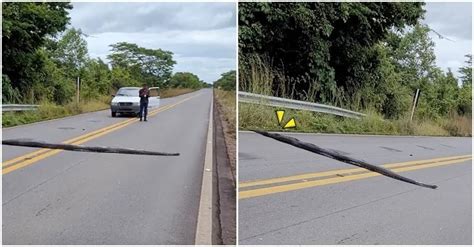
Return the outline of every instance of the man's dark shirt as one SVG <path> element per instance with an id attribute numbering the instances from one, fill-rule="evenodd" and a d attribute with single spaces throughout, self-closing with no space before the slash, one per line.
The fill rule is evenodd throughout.
<path id="1" fill-rule="evenodd" d="M 143 88 L 139 90 L 140 103 L 148 103 L 149 94 L 149 90 L 147 89 L 143 89 Z"/>

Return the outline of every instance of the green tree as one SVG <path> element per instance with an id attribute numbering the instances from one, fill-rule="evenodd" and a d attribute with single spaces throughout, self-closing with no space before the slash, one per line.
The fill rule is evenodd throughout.
<path id="1" fill-rule="evenodd" d="M 42 73 L 41 80 L 37 83 L 33 84 L 33 92 L 37 95 L 36 98 L 41 101 L 42 100 L 50 101 L 54 102 L 58 104 L 64 104 L 69 102 L 73 97 L 75 93 L 75 85 L 74 80 L 69 79 L 67 72 L 52 58 L 51 54 L 52 53 L 45 48 L 38 49 L 38 52 L 42 57 L 42 61 L 44 61 L 44 69 Z"/>
<path id="2" fill-rule="evenodd" d="M 433 81 L 433 72 L 436 68 L 435 62 L 434 43 L 429 36 L 430 28 L 426 25 L 417 24 L 410 31 L 398 33 L 392 33 L 388 39 L 388 43 L 392 46 L 392 55 L 398 71 L 402 72 L 402 84 L 409 86 L 413 90 L 418 89 L 425 90 L 429 83 Z"/>
<path id="3" fill-rule="evenodd" d="M 127 69 L 132 75 L 136 77 L 135 79 L 149 84 L 153 86 L 162 86 L 168 82 L 171 77 L 173 67 L 176 63 L 173 59 L 173 54 L 172 52 L 159 49 L 149 49 L 140 47 L 135 44 L 124 42 L 120 42 L 115 44 L 110 45 L 112 48 L 112 53 L 108 57 L 110 60 L 113 68 L 118 68 Z"/>
<path id="4" fill-rule="evenodd" d="M 202 82 L 197 75 L 195 75 L 189 72 L 176 72 L 171 78 L 169 82 L 169 86 L 175 88 L 192 88 L 194 89 L 201 88 L 204 86 Z"/>
<path id="5" fill-rule="evenodd" d="M 466 61 L 466 65 L 460 68 L 459 72 L 461 73 L 462 86 L 458 97 L 458 112 L 459 114 L 468 115 L 472 115 L 472 56 L 473 55 L 470 54 L 466 55 L 467 60 Z"/>
<path id="6" fill-rule="evenodd" d="M 215 82 L 214 83 L 214 87 L 216 88 L 220 88 L 224 90 L 231 91 L 235 91 L 236 87 L 236 71 L 234 70 L 232 70 L 225 73 L 221 74 L 221 77 Z"/>
<path id="7" fill-rule="evenodd" d="M 110 80 L 110 84 L 113 89 L 117 89 L 121 87 L 140 86 L 142 86 L 143 82 L 144 81 L 139 81 L 136 77 L 131 74 L 128 69 L 120 67 L 116 67 L 111 70 Z"/>
<path id="8" fill-rule="evenodd" d="M 13 88 L 8 93 L 18 90 L 23 96 L 31 92 L 32 85 L 40 80 L 44 69 L 44 63 L 43 56 L 37 53 L 37 49 L 41 47 L 45 42 L 46 38 L 64 30 L 69 21 L 68 10 L 72 8 L 72 4 L 64 2 L 56 3 L 52 2 L 34 3 L 16 2 L 3 2 L 2 7 L 3 11 L 2 16 L 2 46 L 3 52 L 2 57 L 3 61 L 2 66 L 2 73 L 7 76 L 11 85 L 6 87 Z"/>
<path id="9" fill-rule="evenodd" d="M 429 26 L 418 24 L 405 30 L 393 31 L 389 33 L 384 41 L 379 46 L 384 48 L 379 50 L 380 66 L 384 68 L 390 67 L 390 71 L 383 74 L 377 79 L 384 89 L 380 93 L 386 96 L 382 112 L 386 117 L 397 118 L 401 116 L 408 111 L 417 88 L 422 91 L 418 104 L 417 115 L 424 117 L 434 117 L 439 113 L 437 106 L 433 105 L 437 97 L 433 82 L 439 78 L 444 77 L 443 73 L 435 64 L 434 43 L 429 36 Z"/>
<path id="10" fill-rule="evenodd" d="M 465 61 L 466 65 L 460 68 L 459 73 L 461 73 L 461 77 L 460 78 L 462 81 L 462 85 L 472 84 L 472 55 L 470 54 L 468 54 L 464 56 L 468 59 Z"/>
<path id="11" fill-rule="evenodd" d="M 73 79 L 81 75 L 81 73 L 89 59 L 87 43 L 83 37 L 83 32 L 79 29 L 71 28 L 66 31 L 55 45 L 55 49 L 52 53 L 52 56 L 57 62 L 60 66 L 64 68 L 69 77 Z"/>
<path id="12" fill-rule="evenodd" d="M 274 76 L 272 88 L 274 94 L 280 94 L 279 87 L 285 79 L 291 83 L 288 87 L 297 92 L 308 92 L 304 94 L 296 94 L 296 98 L 311 97 L 317 98 L 308 100 L 323 102 L 343 102 L 334 98 L 341 97 L 364 107 L 373 99 L 368 100 L 358 89 L 370 89 L 377 84 L 375 74 L 378 69 L 379 63 L 377 50 L 373 47 L 384 39 L 392 29 L 402 30 L 407 26 L 415 25 L 424 13 L 422 7 L 424 3 L 345 3 L 239 3 L 239 56 L 241 60 L 238 65 L 244 69 L 243 74 L 250 68 L 252 62 L 250 58 L 256 54 L 269 62 L 270 66 L 282 73 L 284 77 Z M 249 83 L 241 80 L 240 85 L 246 85 Z"/>
<path id="13" fill-rule="evenodd" d="M 422 95 L 422 97 L 426 98 L 426 104 L 421 104 L 420 108 L 427 108 L 423 115 L 431 117 L 445 116 L 449 113 L 455 112 L 457 109 L 457 100 L 459 89 L 457 84 L 457 80 L 454 76 L 450 69 L 445 73 L 441 72 L 439 68 L 435 72 L 435 79 L 431 87 L 427 87 Z"/>
<path id="14" fill-rule="evenodd" d="M 95 59 L 89 59 L 84 66 L 83 74 L 81 78 L 81 92 L 83 97 L 87 99 L 96 98 L 102 95 L 109 95 L 114 88 L 113 88 L 111 80 L 111 72 L 108 66 L 104 61 L 99 58 Z"/>
<path id="15" fill-rule="evenodd" d="M 367 99 L 366 95 L 357 93 L 359 88 L 371 88 L 378 83 L 374 75 L 380 64 L 379 55 L 373 46 L 384 40 L 391 30 L 402 30 L 408 26 L 417 25 L 419 18 L 423 17 L 424 10 L 422 9 L 423 3 L 388 3 L 341 3 L 337 6 L 336 10 L 338 17 L 333 24 L 334 29 L 329 38 L 331 43 L 330 50 L 330 66 L 335 70 L 335 79 L 337 86 L 343 88 L 345 96 L 349 101 L 361 101 L 360 107 L 364 108 L 371 105 L 363 103 Z"/>
<path id="16" fill-rule="evenodd" d="M 334 70 L 328 65 L 330 43 L 327 39 L 333 30 L 332 23 L 337 17 L 334 4 L 307 3 L 239 3 L 239 67 L 244 68 L 241 72 L 249 70 L 255 53 L 277 70 L 281 71 L 283 75 L 294 78 L 304 76 L 309 74 L 314 77 L 316 83 L 322 84 L 323 90 L 334 87 Z M 277 94 L 281 93 L 278 88 L 283 82 L 282 77 L 275 77 L 272 89 Z M 296 91 L 308 90 L 309 86 L 304 83 L 294 82 Z M 239 85 L 244 85 L 248 82 L 240 82 Z"/>
<path id="17" fill-rule="evenodd" d="M 13 88 L 11 84 L 11 82 L 8 76 L 3 74 L 2 75 L 2 102 L 6 103 L 15 102 L 20 102 L 21 100 L 21 96 L 19 91 L 17 88 Z"/>
<path id="18" fill-rule="evenodd" d="M 416 89 L 421 89 L 421 94 L 416 112 L 418 118 L 433 118 L 444 117 L 456 111 L 460 114 L 470 114 L 472 94 L 472 57 L 467 55 L 466 66 L 460 68 L 462 87 L 458 86 L 457 79 L 451 71 L 444 72 L 435 64 L 434 44 L 429 35 L 432 29 L 418 21 L 424 16 L 423 3 L 417 2 L 383 2 L 362 3 L 350 2 L 328 3 L 239 3 L 239 89 L 280 96 L 332 104 L 357 110 L 372 109 L 383 114 L 389 118 L 399 118 L 408 115 Z"/>
<path id="19" fill-rule="evenodd" d="M 379 64 L 378 69 L 375 75 L 377 82 L 372 88 L 366 88 L 367 94 L 373 93 L 375 95 L 371 95 L 366 99 L 371 101 L 366 103 L 370 105 L 378 112 L 380 112 L 388 118 L 393 118 L 395 119 L 401 117 L 409 108 L 411 101 L 411 90 L 406 86 L 403 83 L 402 73 L 398 69 L 397 64 L 394 60 L 392 55 L 390 55 L 392 51 L 387 45 L 381 43 L 376 46 L 377 52 L 379 55 Z"/>

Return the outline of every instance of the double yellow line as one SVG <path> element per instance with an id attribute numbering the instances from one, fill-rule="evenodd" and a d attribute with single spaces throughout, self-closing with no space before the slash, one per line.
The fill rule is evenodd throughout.
<path id="1" fill-rule="evenodd" d="M 363 179 L 371 177 L 380 176 L 381 174 L 372 172 L 362 168 L 355 168 L 351 169 L 342 169 L 322 172 L 302 174 L 293 176 L 259 180 L 239 183 L 239 199 L 243 199 L 284 192 L 319 186 L 350 181 Z M 415 170 L 464 162 L 472 159 L 472 155 L 463 155 L 461 156 L 455 156 L 424 160 L 387 164 L 382 166 L 390 169 L 394 172 L 402 172 Z"/>
<path id="2" fill-rule="evenodd" d="M 44 148 L 33 152 L 20 156 L 4 162 L 2 162 L 2 176 L 16 170 L 32 164 L 41 160 L 59 153 L 63 151 L 58 149 L 53 150 Z M 117 130 L 125 127 L 131 124 L 140 121 L 136 118 L 133 118 L 94 131 L 74 138 L 63 142 L 65 144 L 69 144 L 78 145 L 97 138 L 104 135 Z M 198 94 L 191 96 L 172 104 L 164 106 L 150 112 L 148 117 L 151 117 L 159 113 L 170 109 L 190 99 L 199 95 L 200 94 Z"/>

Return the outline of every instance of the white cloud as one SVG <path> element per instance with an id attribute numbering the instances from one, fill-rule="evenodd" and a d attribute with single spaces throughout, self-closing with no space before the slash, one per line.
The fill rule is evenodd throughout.
<path id="1" fill-rule="evenodd" d="M 436 34 L 430 32 L 430 36 L 435 44 L 434 52 L 435 52 L 437 65 L 447 72 L 449 67 L 455 75 L 459 76 L 458 69 L 466 64 L 464 64 L 466 54 L 472 54 L 472 8 L 471 3 L 427 3 L 425 7 L 426 10 L 424 23 L 428 24 L 434 30 L 444 36 L 455 41 L 439 38 Z"/>
<path id="2" fill-rule="evenodd" d="M 130 42 L 146 48 L 168 50 L 174 52 L 174 58 L 177 62 L 174 69 L 175 72 L 186 71 L 196 74 L 204 81 L 211 83 L 218 79 L 222 73 L 235 68 L 236 64 L 236 37 L 237 33 L 235 19 L 235 3 L 73 3 L 74 8 L 70 13 L 72 26 L 82 29 L 85 34 L 90 35 L 87 39 L 90 57 L 99 57 L 105 60 L 110 51 L 110 45 L 119 42 Z"/>

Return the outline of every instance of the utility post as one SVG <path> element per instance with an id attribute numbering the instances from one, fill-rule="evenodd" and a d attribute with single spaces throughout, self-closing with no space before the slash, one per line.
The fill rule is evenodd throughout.
<path id="1" fill-rule="evenodd" d="M 412 120 L 414 115 L 415 107 L 417 106 L 419 95 L 420 90 L 418 89 L 417 88 L 415 95 L 412 106 L 412 110 L 411 112 L 410 123 Z"/>
<path id="2" fill-rule="evenodd" d="M 77 77 L 76 88 L 76 103 L 79 104 L 80 100 L 80 77 Z"/>

